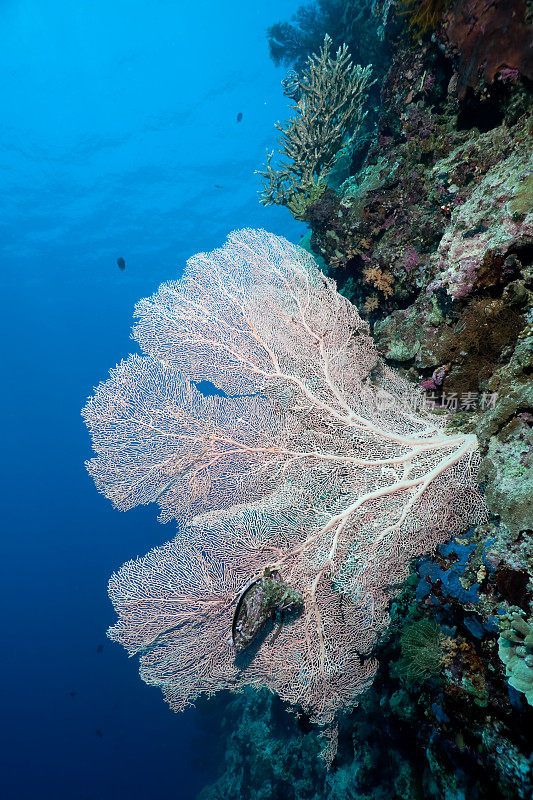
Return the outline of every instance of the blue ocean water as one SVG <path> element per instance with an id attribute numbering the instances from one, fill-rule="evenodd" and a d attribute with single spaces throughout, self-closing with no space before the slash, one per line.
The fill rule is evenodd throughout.
<path id="1" fill-rule="evenodd" d="M 169 528 L 158 525 L 152 507 L 120 514 L 95 489 L 82 464 L 92 451 L 79 409 L 108 369 L 135 347 L 128 337 L 135 300 L 152 293 L 161 281 L 178 277 L 189 255 L 221 245 L 228 231 L 236 227 L 261 226 L 295 241 L 303 231 L 286 210 L 258 205 L 258 169 L 275 138 L 274 123 L 288 114 L 280 83 L 284 73 L 269 61 L 265 28 L 292 15 L 299 2 L 272 0 L 268 3 L 147 0 L 1 0 L 0 95 L 3 104 L 0 131 L 0 249 L 2 373 L 2 557 L 0 562 L 2 603 L 0 797 L 69 800 L 192 798 L 213 774 L 217 742 L 210 738 L 209 713 L 172 714 L 159 693 L 138 678 L 136 661 L 104 636 L 114 617 L 106 589 L 109 573 L 173 535 Z M 123 258 L 127 267 L 120 271 L 116 258 Z"/>

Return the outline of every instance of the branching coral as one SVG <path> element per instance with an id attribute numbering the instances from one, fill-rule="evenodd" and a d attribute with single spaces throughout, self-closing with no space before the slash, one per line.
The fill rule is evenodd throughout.
<path id="1" fill-rule="evenodd" d="M 339 48 L 333 57 L 330 52 L 332 38 L 326 35 L 320 52 L 310 57 L 300 82 L 301 97 L 292 108 L 296 114 L 283 125 L 279 122 L 275 127 L 282 133 L 278 140 L 280 153 L 285 160 L 276 167 L 272 166 L 273 151 L 267 154 L 267 161 L 264 170 L 258 172 L 263 177 L 262 205 L 277 204 L 288 206 L 296 218 L 303 218 L 307 206 L 318 199 L 326 187 L 327 177 L 341 148 L 348 146 L 355 138 L 366 115 L 362 110 L 371 82 L 371 65 L 364 68 L 353 64 L 346 44 Z"/>
<path id="2" fill-rule="evenodd" d="M 283 64 L 293 66 L 298 70 L 303 69 L 310 54 L 317 51 L 321 45 L 326 30 L 332 38 L 334 43 L 342 43 L 345 39 L 348 21 L 348 12 L 346 0 L 317 0 L 317 2 L 298 7 L 290 22 L 279 22 L 269 27 L 267 33 L 270 55 L 274 63 L 278 66 Z"/>

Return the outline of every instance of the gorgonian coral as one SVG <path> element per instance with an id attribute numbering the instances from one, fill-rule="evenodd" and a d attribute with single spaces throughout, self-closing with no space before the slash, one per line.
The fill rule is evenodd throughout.
<path id="1" fill-rule="evenodd" d="M 111 578 L 109 592 L 119 618 L 108 634 L 141 659 L 141 675 L 148 684 L 160 686 L 173 709 L 182 710 L 204 692 L 264 685 L 323 724 L 332 723 L 337 710 L 351 707 L 372 679 L 377 665 L 370 652 L 387 623 L 389 600 L 408 573 L 410 561 L 484 515 L 484 503 L 476 487 L 477 441 L 473 435 L 446 433 L 441 420 L 423 409 L 421 395 L 382 362 L 365 323 L 355 308 L 318 269 L 310 254 L 263 230 L 231 233 L 225 248 L 191 258 L 182 281 L 163 284 L 155 295 L 138 303 L 135 337 L 144 351 L 120 363 L 88 402 L 84 412 L 97 456 L 87 465 L 99 489 L 121 510 L 157 501 L 163 520 L 178 519 L 178 536 L 142 557 L 128 562 Z M 266 617 L 290 606 L 294 612 L 271 630 Z M 330 735 L 326 758 L 334 756 L 335 738 Z M 207 395 L 199 389 L 207 383 L 218 390 Z"/>

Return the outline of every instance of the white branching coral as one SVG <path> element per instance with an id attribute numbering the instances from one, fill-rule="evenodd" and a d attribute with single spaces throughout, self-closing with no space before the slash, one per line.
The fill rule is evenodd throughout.
<path id="1" fill-rule="evenodd" d="M 475 484 L 479 453 L 474 435 L 445 433 L 441 420 L 422 409 L 420 395 L 383 363 L 356 308 L 336 291 L 335 283 L 320 272 L 310 254 L 265 231 L 244 230 L 232 233 L 223 249 L 191 258 L 182 281 L 163 284 L 154 296 L 137 304 L 134 336 L 145 355 L 132 355 L 110 373 L 83 410 L 97 455 L 87 466 L 98 487 L 120 510 L 157 500 L 163 520 L 177 519 L 181 525 L 176 539 L 127 564 L 110 580 L 110 595 L 119 616 L 109 635 L 141 658 L 141 675 L 148 683 L 160 686 L 173 709 L 183 709 L 201 693 L 263 684 L 291 703 L 300 705 L 317 723 L 331 723 L 337 710 L 350 707 L 372 679 L 377 665 L 370 652 L 387 623 L 387 604 L 407 572 L 411 558 L 426 552 L 484 515 L 484 504 Z M 274 631 L 265 627 L 247 650 L 237 654 L 230 635 L 242 589 L 263 574 L 281 579 L 302 607 L 282 619 Z M 329 739 L 328 758 L 334 751 L 334 737 Z"/>
<path id="2" fill-rule="evenodd" d="M 296 216 L 301 216 L 306 204 L 320 196 L 326 186 L 328 173 L 331 169 L 341 148 L 348 146 L 356 137 L 366 114 L 363 108 L 371 82 L 372 66 L 353 65 L 347 46 L 340 47 L 334 56 L 330 55 L 331 38 L 326 34 L 320 53 L 309 57 L 307 67 L 299 81 L 300 99 L 291 107 L 295 114 L 282 125 L 277 123 L 276 128 L 282 133 L 278 140 L 279 150 L 283 159 L 276 168 L 272 164 L 274 152 L 267 152 L 267 162 L 263 171 L 259 172 L 263 179 L 262 203 L 287 205 Z"/>

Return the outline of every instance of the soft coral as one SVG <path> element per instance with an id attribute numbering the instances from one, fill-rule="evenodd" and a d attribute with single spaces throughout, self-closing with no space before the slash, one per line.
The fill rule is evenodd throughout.
<path id="1" fill-rule="evenodd" d="M 399 13 L 409 16 L 409 27 L 415 36 L 421 36 L 435 29 L 439 24 L 444 13 L 451 0 L 402 0 Z"/>

